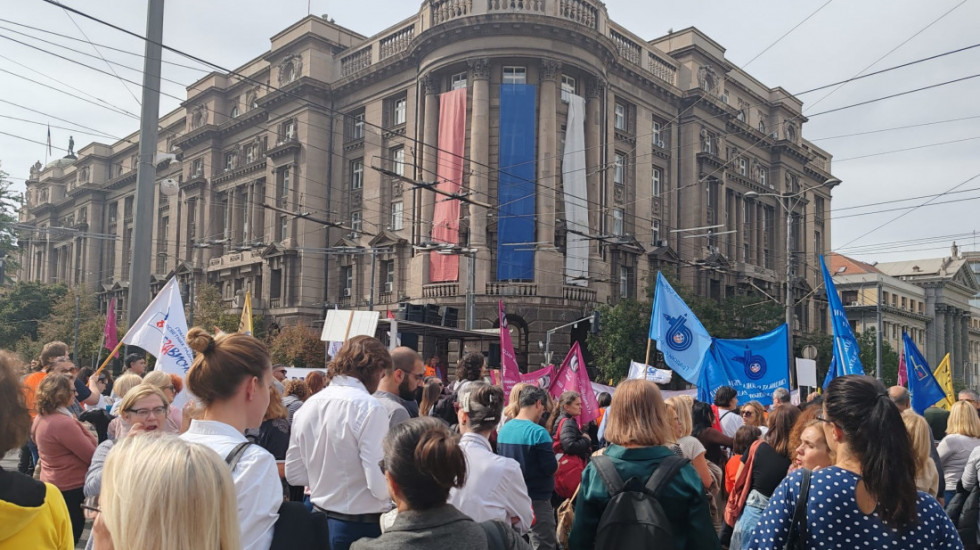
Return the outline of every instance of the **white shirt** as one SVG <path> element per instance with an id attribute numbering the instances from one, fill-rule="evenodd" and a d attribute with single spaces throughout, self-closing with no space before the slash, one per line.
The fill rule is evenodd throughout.
<path id="1" fill-rule="evenodd" d="M 310 486 L 311 502 L 324 510 L 353 515 L 379 513 L 391 508 L 386 482 L 378 463 L 383 459 L 382 441 L 389 427 L 387 411 L 378 400 L 368 393 L 364 385 L 356 378 L 345 376 L 335 376 L 329 385 L 308 399 L 295 414 L 285 463 L 286 479 L 293 486 Z"/>
<path id="2" fill-rule="evenodd" d="M 719 407 L 718 412 L 719 419 L 723 434 L 733 439 L 739 427 L 743 426 L 743 421 L 740 415 L 736 412 L 730 412 L 729 410 Z"/>
<path id="3" fill-rule="evenodd" d="M 490 443 L 484 436 L 473 433 L 466 433 L 461 438 L 460 445 L 466 458 L 467 468 L 465 484 L 460 488 L 451 490 L 448 502 L 477 522 L 492 520 L 499 520 L 511 526 L 511 517 L 519 520 L 515 525 L 522 533 L 528 531 L 533 520 L 532 503 L 529 497 L 520 464 L 516 460 L 493 453 Z"/>
<path id="4" fill-rule="evenodd" d="M 278 510 L 283 500 L 283 492 L 274 456 L 258 445 L 250 445 L 244 452 L 232 473 L 236 491 L 242 550 L 268 550 L 272 542 L 275 523 L 278 519 Z M 237 444 L 247 441 L 244 435 L 231 426 L 222 422 L 194 419 L 191 423 L 188 431 L 179 436 L 186 441 L 200 444 L 212 449 L 224 460 Z"/>

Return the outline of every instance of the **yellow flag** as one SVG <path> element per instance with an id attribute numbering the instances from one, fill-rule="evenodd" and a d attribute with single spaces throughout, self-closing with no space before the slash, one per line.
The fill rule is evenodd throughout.
<path id="1" fill-rule="evenodd" d="M 253 332 L 252 317 L 252 310 L 250 293 L 246 291 L 245 299 L 239 326 L 238 332 L 243 333 L 251 336 Z"/>
<path id="2" fill-rule="evenodd" d="M 950 355 L 947 353 L 945 357 L 935 369 L 934 374 L 936 380 L 946 395 L 946 398 L 937 402 L 934 406 L 948 411 L 955 402 L 953 391 L 953 385 L 950 367 Z"/>

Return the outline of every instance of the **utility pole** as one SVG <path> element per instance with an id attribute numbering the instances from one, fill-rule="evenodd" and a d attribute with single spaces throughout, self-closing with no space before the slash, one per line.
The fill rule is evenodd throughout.
<path id="1" fill-rule="evenodd" d="M 791 280 L 792 268 L 792 253 L 791 249 L 792 233 L 792 210 L 787 203 L 785 207 L 786 213 L 786 234 L 785 261 L 786 265 L 785 282 L 785 322 L 787 325 L 787 335 L 789 366 L 789 382 L 791 391 L 796 384 L 795 369 L 795 357 L 793 343 L 793 320 L 794 298 L 792 292 L 792 284 Z M 780 200 L 781 206 L 784 199 L 780 196 Z M 788 197 L 785 202 L 789 203 Z"/>
<path id="2" fill-rule="evenodd" d="M 882 296 L 883 296 L 881 275 L 879 275 L 876 286 L 877 296 L 876 301 L 877 305 L 876 310 L 876 378 L 880 383 L 883 378 L 882 368 L 883 368 L 882 350 L 883 328 L 882 305 Z"/>
<path id="3" fill-rule="evenodd" d="M 158 137 L 160 84 L 161 80 L 161 58 L 164 6 L 164 0 L 148 0 L 146 37 L 138 160 L 137 183 L 135 198 L 135 220 L 133 232 L 127 322 L 132 329 L 141 314 L 150 303 L 151 236 L 153 220 L 153 208 L 156 173 L 155 157 Z"/>

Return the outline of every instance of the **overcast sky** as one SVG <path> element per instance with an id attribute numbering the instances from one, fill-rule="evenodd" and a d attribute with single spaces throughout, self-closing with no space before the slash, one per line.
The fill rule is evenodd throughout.
<path id="1" fill-rule="evenodd" d="M 824 111 L 973 75 L 980 66 L 980 47 L 821 91 L 801 92 L 856 76 L 980 43 L 980 2 L 964 0 L 785 0 L 656 2 L 649 0 L 606 0 L 610 17 L 647 40 L 694 25 L 725 48 L 727 57 L 769 87 L 781 86 L 800 97 L 811 120 L 803 126 L 803 135 L 834 155 L 833 173 L 844 182 L 833 194 L 832 248 L 868 262 L 946 256 L 954 239 L 963 250 L 980 250 L 980 236 L 976 236 L 980 188 L 980 77 L 828 114 Z M 22 41 L 108 72 L 107 66 L 90 45 L 20 26 L 27 25 L 81 39 L 85 33 L 93 42 L 143 54 L 143 43 L 39 0 L 0 0 L 0 164 L 21 187 L 32 163 L 45 157 L 46 124 L 50 122 L 56 156 L 63 156 L 69 134 L 74 135 L 76 151 L 89 141 L 113 142 L 108 137 L 82 133 L 77 124 L 117 138 L 138 130 L 138 120 L 119 111 L 139 114 L 140 87 L 8 40 Z M 235 67 L 269 50 L 269 38 L 308 13 L 329 14 L 337 23 L 369 36 L 417 12 L 420 3 L 409 0 L 328 1 L 324 0 L 167 0 L 164 43 L 227 67 Z M 66 4 L 141 34 L 145 31 L 145 2 L 138 0 L 65 0 Z M 207 72 L 163 64 L 163 93 L 186 98 L 186 86 Z M 112 67 L 123 78 L 140 82 L 141 57 L 99 47 L 104 58 L 136 69 Z M 178 99 L 163 96 L 161 114 L 178 107 Z M 163 60 L 194 66 L 198 64 L 165 51 Z M 939 203 L 910 211 L 893 209 L 931 201 Z M 11 73 L 64 90 L 67 94 L 30 82 Z M 867 206 L 900 198 L 910 201 Z M 38 39 L 64 44 L 67 48 L 46 44 Z M 948 196 L 924 198 L 951 190 Z"/>

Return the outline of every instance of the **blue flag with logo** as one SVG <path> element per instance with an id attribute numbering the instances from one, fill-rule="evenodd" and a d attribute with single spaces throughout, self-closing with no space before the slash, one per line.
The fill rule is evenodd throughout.
<path id="1" fill-rule="evenodd" d="M 946 394 L 935 378 L 932 370 L 919 350 L 907 333 L 903 332 L 903 338 L 908 376 L 908 385 L 911 396 L 911 408 L 921 416 L 925 410 L 940 400 L 945 399 Z"/>
<path id="2" fill-rule="evenodd" d="M 824 388 L 832 377 L 855 374 L 864 375 L 864 370 L 859 357 L 859 349 L 857 341 L 851 328 L 835 285 L 831 276 L 827 269 L 823 255 L 821 257 L 821 267 L 832 319 L 833 337 L 833 356 L 832 365 L 824 384 Z"/>
<path id="3" fill-rule="evenodd" d="M 773 391 L 780 387 L 789 389 L 788 330 L 787 325 L 783 324 L 772 331 L 751 339 L 713 339 L 711 347 L 703 361 L 698 387 L 698 399 L 710 403 L 713 399 L 713 393 L 721 386 L 732 386 L 738 393 L 738 399 L 741 404 L 754 399 L 765 406 L 771 405 Z"/>
<path id="4" fill-rule="evenodd" d="M 657 283 L 650 324 L 649 338 L 655 340 L 657 349 L 663 353 L 667 365 L 692 385 L 697 382 L 700 364 L 711 344 L 711 337 L 692 311 L 662 275 L 658 273 Z"/>

